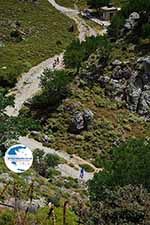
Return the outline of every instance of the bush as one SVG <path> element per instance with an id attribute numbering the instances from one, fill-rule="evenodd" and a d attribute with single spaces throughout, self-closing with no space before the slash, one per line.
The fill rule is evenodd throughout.
<path id="1" fill-rule="evenodd" d="M 92 7 L 99 9 L 99 8 L 107 5 L 112 1 L 110 0 L 87 0 L 88 5 L 90 5 Z"/>
<path id="2" fill-rule="evenodd" d="M 150 24 L 148 23 L 147 23 L 143 25 L 142 29 L 143 33 L 143 37 L 146 38 L 150 38 Z"/>
<path id="3" fill-rule="evenodd" d="M 84 169 L 85 171 L 91 173 L 89 172 L 94 172 L 94 170 L 90 165 L 86 164 L 80 164 L 80 167 Z"/>
<path id="4" fill-rule="evenodd" d="M 113 224 L 120 225 L 137 225 L 141 224 L 142 225 L 149 224 L 150 218 L 149 203 L 150 205 L 150 194 L 141 186 L 135 186 L 137 187 L 130 185 L 122 187 L 117 187 L 113 190 L 108 189 L 106 188 L 103 193 L 103 197 L 104 198 L 99 201 L 93 201 L 89 211 L 88 218 L 83 218 L 85 223 L 83 224 L 88 225 L 95 225 L 99 224 L 104 225 L 115 225 Z M 97 222 L 100 221 L 100 223 Z"/>
<path id="5" fill-rule="evenodd" d="M 65 52 L 64 57 L 64 61 L 66 66 L 70 68 L 76 68 L 77 70 L 78 71 L 81 65 L 84 61 L 88 59 L 91 54 L 96 51 L 97 48 L 101 48 L 102 47 L 106 49 L 108 49 L 110 46 L 110 44 L 108 40 L 105 36 L 99 36 L 95 37 L 87 37 L 85 41 L 80 43 L 80 41 L 78 40 L 73 41 L 68 47 Z"/>
<path id="6" fill-rule="evenodd" d="M 54 106 L 60 103 L 60 101 L 68 95 L 69 91 L 69 83 L 72 81 L 73 77 L 73 73 L 69 71 L 65 70 L 52 71 L 48 69 L 46 69 L 42 75 L 41 77 L 41 81 L 42 93 L 43 94 L 35 96 L 32 101 L 34 106 L 41 107 Z"/>
<path id="7" fill-rule="evenodd" d="M 53 168 L 58 165 L 60 160 L 59 158 L 60 157 L 54 154 L 48 154 L 45 156 L 45 160 L 48 166 Z"/>
<path id="8" fill-rule="evenodd" d="M 46 154 L 45 156 L 45 152 L 42 150 L 38 149 L 34 151 L 34 157 L 33 166 L 38 173 L 42 176 L 47 178 L 51 178 L 56 175 L 57 175 L 54 170 L 53 168 L 57 166 L 60 162 L 60 158 L 57 155 L 53 154 Z"/>
<path id="9" fill-rule="evenodd" d="M 12 225 L 14 222 L 14 216 L 12 212 L 10 211 L 4 211 L 0 212 L 0 225 Z"/>
<path id="10" fill-rule="evenodd" d="M 101 196 L 103 188 L 106 187 L 112 189 L 116 186 L 122 186 L 130 184 L 135 185 L 141 185 L 141 184 L 146 188 L 150 189 L 150 162 L 149 164 L 150 158 L 150 141 L 140 140 L 131 140 L 126 143 L 125 143 L 118 147 L 114 148 L 110 151 L 110 159 L 108 160 L 103 160 L 103 165 L 104 171 L 99 173 L 95 175 L 93 180 L 89 182 L 89 188 L 91 195 L 92 200 L 96 198 L 101 200 Z"/>
<path id="11" fill-rule="evenodd" d="M 48 202 L 50 202 L 56 206 L 57 207 L 61 206 L 60 205 L 60 197 L 61 199 L 60 193 L 56 193 L 56 194 L 48 198 Z"/>

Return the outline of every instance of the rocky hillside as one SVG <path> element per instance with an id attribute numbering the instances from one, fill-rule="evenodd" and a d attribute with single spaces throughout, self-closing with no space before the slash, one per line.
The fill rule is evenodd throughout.
<path id="1" fill-rule="evenodd" d="M 129 13 L 120 29 L 120 33 L 115 41 L 113 40 L 112 27 L 114 26 L 113 22 L 109 30 L 107 40 L 87 39 L 87 41 L 82 44 L 80 49 L 80 45 L 77 41 L 66 50 L 65 57 L 66 67 L 78 67 L 79 72 L 75 73 L 73 81 L 69 84 L 69 88 L 63 95 L 61 100 L 57 106 L 50 104 L 54 104 L 51 100 L 52 95 L 46 94 L 48 100 L 44 103 L 44 95 L 34 100 L 31 107 L 24 108 L 25 112 L 31 113 L 32 117 L 40 120 L 44 125 L 36 139 L 44 142 L 44 144 L 54 147 L 56 149 L 62 149 L 72 154 L 74 153 L 78 154 L 84 158 L 93 160 L 98 166 L 99 158 L 107 155 L 111 147 L 131 138 L 148 137 L 150 132 L 150 127 L 149 123 L 150 115 L 150 72 L 149 43 L 149 39 L 141 33 L 134 41 L 133 38 L 137 33 L 137 26 L 142 27 L 149 21 L 147 16 L 143 22 L 143 11 Z M 40 104 L 44 104 L 45 104 L 42 111 Z M 42 139 L 46 134 L 47 140 Z M 36 104 L 40 99 L 41 103 Z M 94 50 L 97 44 L 96 51 Z"/>

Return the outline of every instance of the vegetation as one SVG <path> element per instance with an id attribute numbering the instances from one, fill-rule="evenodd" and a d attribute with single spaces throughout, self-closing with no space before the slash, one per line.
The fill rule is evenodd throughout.
<path id="1" fill-rule="evenodd" d="M 36 222 L 39 224 L 44 225 L 53 225 L 52 218 L 48 218 L 48 211 L 49 213 L 48 207 L 46 207 L 41 209 L 35 214 L 32 214 L 28 215 L 26 221 L 24 221 L 24 224 L 26 225 L 30 225 Z M 0 219 L 1 225 L 11 225 L 15 223 L 15 218 L 16 216 L 13 211 L 11 211 L 6 209 L 1 212 L 0 215 Z M 77 225 L 77 219 L 76 215 L 72 212 L 70 211 L 72 210 L 67 210 L 66 221 L 67 219 L 67 224 Z M 61 207 L 55 209 L 56 217 L 56 225 L 58 225 L 62 224 L 63 218 L 63 208 Z M 23 215 L 20 215 L 20 217 L 23 217 Z"/>
<path id="2" fill-rule="evenodd" d="M 78 71 L 81 65 L 84 61 L 88 59 L 88 58 L 92 53 L 96 51 L 97 48 L 103 48 L 108 49 L 110 48 L 110 44 L 106 37 L 104 36 L 98 36 L 96 37 L 90 37 L 86 39 L 86 41 L 80 43 L 80 41 L 78 40 L 73 41 L 67 48 L 65 52 L 64 59 L 65 65 L 70 68 L 76 68 L 77 70 Z"/>
<path id="3" fill-rule="evenodd" d="M 91 173 L 89 172 L 94 172 L 94 170 L 90 165 L 86 164 L 82 164 L 79 166 L 85 170 L 85 171 Z"/>
<path id="4" fill-rule="evenodd" d="M 144 187 L 149 189 L 149 181 L 150 177 L 149 175 L 150 167 L 149 169 L 150 147 L 150 142 L 145 140 L 138 140 L 134 139 L 136 140 L 131 140 L 126 143 L 123 144 L 118 147 L 112 149 L 109 153 L 110 160 L 103 160 L 101 165 L 104 169 L 103 172 L 96 174 L 93 180 L 90 184 L 91 197 L 92 199 L 96 199 L 97 197 L 97 200 L 101 198 L 101 188 L 104 186 L 112 188 L 116 186 L 123 186 L 131 184 L 134 185 L 143 185 Z"/>
<path id="5" fill-rule="evenodd" d="M 0 80 L 1 86 L 12 86 L 16 82 L 16 78 L 23 72 L 28 71 L 30 68 L 44 60 L 64 50 L 68 44 L 72 41 L 74 37 L 73 33 L 69 32 L 69 29 L 74 23 L 62 14 L 56 10 L 45 0 L 39 0 L 36 4 L 29 1 L 20 1 L 12 0 L 6 1 L 0 0 L 0 19 L 1 23 L 0 30 L 0 50 Z"/>
<path id="6" fill-rule="evenodd" d="M 6 91 L 5 89 L 1 89 L 0 92 L 0 142 L 1 150 L 4 150 L 5 152 L 5 143 L 7 146 L 8 141 L 15 138 L 19 135 L 25 135 L 32 129 L 36 129 L 34 130 L 40 129 L 40 126 L 38 122 L 28 116 L 20 116 L 17 118 L 13 117 L 9 117 L 4 114 L 4 109 L 9 105 L 13 105 L 13 98 L 11 97 L 5 97 Z"/>
<path id="7" fill-rule="evenodd" d="M 76 6 L 80 9 L 84 9 L 86 6 L 86 0 L 68 0 L 70 1 L 66 0 L 56 0 L 56 2 L 60 5 L 65 6 L 63 7 L 74 8 Z"/>
<path id="8" fill-rule="evenodd" d="M 150 218 L 149 206 L 150 202 L 150 194 L 141 186 L 137 186 L 127 185 L 129 186 L 120 187 L 116 187 L 112 190 L 113 189 L 107 189 L 107 188 L 103 191 L 101 200 L 92 202 L 92 206 L 90 208 L 89 213 L 87 217 L 85 216 L 83 219 L 86 225 L 97 225 L 100 220 L 100 225 L 106 225 L 119 224 L 124 225 L 128 224 L 133 225 L 143 224 L 141 225 L 149 224 Z"/>
<path id="9" fill-rule="evenodd" d="M 8 140 L 16 139 L 18 135 L 25 135 L 31 132 L 35 139 L 57 150 L 64 150 L 71 154 L 78 154 L 83 158 L 92 160 L 95 165 L 104 170 L 94 175 L 93 179 L 86 184 L 81 184 L 78 180 L 71 177 L 63 178 L 55 167 L 62 161 L 57 155 L 47 154 L 42 150 L 38 149 L 34 151 L 34 158 L 33 167 L 22 176 L 14 175 L 5 167 L 2 157 L 0 160 L 0 173 L 9 173 L 0 176 L 0 182 L 6 184 L 5 177 L 11 182 L 7 194 L 2 196 L 1 200 L 8 199 L 12 196 L 12 185 L 15 179 L 20 189 L 20 197 L 27 200 L 28 196 L 25 193 L 29 184 L 33 179 L 35 182 L 35 189 L 34 198 L 50 201 L 55 205 L 56 219 L 56 225 L 62 224 L 64 201 L 69 200 L 69 206 L 73 205 L 80 220 L 86 225 L 115 225 L 113 224 L 129 225 L 150 224 L 150 213 L 149 209 L 150 203 L 150 167 L 149 163 L 150 159 L 150 142 L 149 138 L 150 128 L 150 123 L 146 120 L 135 113 L 129 112 L 126 107 L 126 102 L 123 97 L 117 98 L 113 97 L 110 92 L 117 92 L 120 87 L 119 79 L 125 83 L 125 87 L 130 78 L 138 70 L 141 77 L 143 73 L 142 64 L 136 63 L 139 57 L 145 56 L 141 49 L 139 55 L 140 43 L 141 39 L 146 41 L 149 37 L 149 27 L 148 18 L 149 2 L 139 0 L 119 1 L 116 0 L 117 4 L 122 4 L 123 8 L 114 18 L 109 30 L 109 36 L 87 38 L 85 42 L 73 41 L 67 48 L 65 53 L 64 60 L 66 67 L 64 70 L 57 71 L 45 70 L 41 77 L 41 90 L 38 95 L 33 98 L 30 104 L 26 104 L 24 111 L 16 118 L 8 117 L 4 114 L 5 107 L 9 104 L 13 104 L 13 100 L 9 97 L 5 97 L 6 91 L 0 90 L 0 145 L 2 150 L 7 148 L 10 144 Z M 23 20 L 15 25 L 15 29 L 10 30 L 8 34 L 7 39 L 3 41 L 5 45 L 9 43 L 16 46 L 23 45 L 31 39 L 26 29 L 22 29 Z M 27 221 L 28 225 L 37 223 L 43 225 L 52 224 L 51 218 L 48 218 L 48 207 L 43 207 L 35 214 L 28 214 Z M 140 15 L 139 26 L 134 29 L 128 34 L 124 35 L 123 25 L 130 13 L 136 10 Z M 86 111 L 92 113 L 91 126 L 87 126 L 75 133 L 71 133 L 70 128 L 72 124 L 76 122 L 84 126 L 85 118 L 89 118 L 82 113 Z M 14 224 L 14 212 L 6 210 L 0 214 L 0 224 Z M 16 4 L 24 4 L 26 7 L 30 5 L 33 11 L 41 9 L 39 4 L 49 4 L 38 1 L 33 5 L 30 1 L 16 2 Z M 71 210 L 67 208 L 67 224 L 77 225 L 77 218 Z M 94 172 L 92 167 L 85 163 L 80 165 L 87 172 Z M 56 20 L 56 29 L 60 29 L 58 38 L 62 35 L 62 30 L 65 34 L 67 27 L 61 29 Z M 114 76 L 117 86 L 111 89 L 109 80 Z M 60 0 L 64 4 L 72 4 L 73 1 Z M 91 3 L 104 4 L 107 2 L 98 0 Z M 57 45 L 61 46 L 58 50 L 62 49 L 63 44 L 58 40 Z M 78 197 L 75 196 L 81 196 L 80 207 L 78 205 Z M 114 42 L 110 42 L 110 35 L 112 35 Z M 69 37 L 63 37 L 67 39 L 67 44 L 70 43 Z M 104 89 L 102 83 L 105 87 L 105 81 L 109 85 Z M 46 36 L 46 47 L 49 46 L 48 41 Z M 47 50 L 44 50 L 43 59 L 46 55 Z M 25 65 L 30 68 L 31 65 L 27 62 Z M 74 164 L 70 163 L 69 165 L 75 168 Z M 1 69 L 6 70 L 5 64 Z M 43 51 L 43 44 L 41 44 L 41 51 Z M 45 32 L 42 26 L 43 33 L 45 36 Z M 73 35 L 69 34 L 71 40 Z M 122 70 L 125 75 L 122 77 Z M 5 85 L 8 85 L 7 79 Z M 86 201 L 84 206 L 84 197 Z M 4 188 L 1 186 L 0 191 Z M 59 14 L 59 21 L 61 17 Z M 109 92 L 110 96 L 106 93 Z"/>
<path id="10" fill-rule="evenodd" d="M 87 0 L 87 2 L 90 6 L 95 8 L 98 9 L 101 7 L 108 5 L 111 1 L 109 0 Z"/>
<path id="11" fill-rule="evenodd" d="M 112 149 L 109 154 L 110 160 L 103 160 L 102 164 L 104 169 L 103 171 L 95 175 L 93 180 L 89 182 L 89 187 L 91 202 L 92 204 L 88 221 L 86 224 L 92 224 L 96 225 L 98 223 L 95 221 L 101 221 L 101 225 L 118 223 L 125 224 L 148 224 L 150 217 L 149 211 L 146 210 L 146 209 L 150 202 L 149 185 L 149 172 L 150 144 L 149 140 L 138 140 L 134 139 L 127 142 L 123 144 L 118 147 Z"/>
<path id="12" fill-rule="evenodd" d="M 57 166 L 60 162 L 60 160 L 58 156 L 53 154 L 45 154 L 43 150 L 36 149 L 38 150 L 34 151 L 34 160 L 33 165 L 36 171 L 42 176 L 48 178 L 52 178 L 53 174 L 54 171 L 51 169 Z"/>
<path id="13" fill-rule="evenodd" d="M 73 76 L 73 73 L 70 71 L 65 70 L 53 71 L 46 69 L 42 75 L 41 78 L 41 82 L 42 92 L 43 93 L 38 95 L 33 98 L 33 103 L 34 107 L 41 107 L 41 108 L 57 106 L 61 101 L 63 99 L 69 94 L 69 85 L 72 80 Z"/>

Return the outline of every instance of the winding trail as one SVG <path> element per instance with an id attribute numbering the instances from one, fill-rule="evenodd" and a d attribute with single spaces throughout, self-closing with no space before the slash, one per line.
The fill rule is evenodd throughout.
<path id="1" fill-rule="evenodd" d="M 5 110 L 5 112 L 8 116 L 12 116 L 17 117 L 19 114 L 19 112 L 23 105 L 26 101 L 34 96 L 37 92 L 41 90 L 40 85 L 40 75 L 45 71 L 43 70 L 47 68 L 49 69 L 53 69 L 53 65 L 56 59 L 59 58 L 59 62 L 56 66 L 55 69 L 61 69 L 64 67 L 63 62 L 63 53 L 59 54 L 61 55 L 57 55 L 44 61 L 36 66 L 30 69 L 29 72 L 22 74 L 22 76 L 18 81 L 14 89 L 13 88 L 9 94 L 10 95 L 14 95 L 15 99 L 14 100 L 14 107 L 10 106 L 7 106 Z"/>
<path id="2" fill-rule="evenodd" d="M 43 146 L 43 144 L 31 138 L 27 137 L 20 137 L 19 139 L 19 143 L 20 143 L 27 146 L 33 151 L 37 149 L 42 149 L 45 153 L 46 154 L 50 153 L 51 154 L 55 154 L 64 159 L 65 161 L 65 163 L 63 164 L 59 164 L 57 168 L 58 172 L 59 170 L 62 176 L 71 177 L 79 179 L 79 177 L 80 165 L 84 164 L 88 164 L 93 170 L 95 172 L 97 172 L 101 170 L 102 169 L 97 169 L 94 165 L 81 158 L 78 156 L 74 155 L 70 155 L 67 153 L 63 151 L 57 151 L 51 148 Z M 93 172 L 91 173 L 86 172 L 84 177 L 83 179 L 85 182 L 92 178 L 94 173 Z M 73 167 L 71 166 L 72 164 L 73 166 Z"/>
<path id="3" fill-rule="evenodd" d="M 15 117 L 19 115 L 19 112 L 23 105 L 27 100 L 31 98 L 39 91 L 40 91 L 40 76 L 46 68 L 53 69 L 53 65 L 57 57 L 58 59 L 59 57 L 59 64 L 54 68 L 57 69 L 62 69 L 64 68 L 63 61 L 63 53 L 59 54 L 61 55 L 56 55 L 42 62 L 36 66 L 30 69 L 27 73 L 23 73 L 21 77 L 18 81 L 15 87 L 15 88 L 10 91 L 9 95 L 14 95 L 15 99 L 14 100 L 14 107 L 10 106 L 9 106 L 5 109 L 5 113 L 9 116 L 15 116 Z M 84 41 L 86 37 L 91 36 L 95 36 L 99 34 L 104 35 L 102 34 L 106 31 L 101 29 L 99 33 L 88 25 L 86 23 L 83 19 L 79 17 L 79 11 L 74 9 L 66 8 L 59 5 L 53 0 L 48 0 L 49 3 L 59 11 L 75 21 L 77 25 L 79 32 L 79 37 L 80 41 Z"/>
<path id="4" fill-rule="evenodd" d="M 14 107 L 9 106 L 5 109 L 5 113 L 9 116 L 17 117 L 21 108 L 26 101 L 34 96 L 37 92 L 41 90 L 40 85 L 40 76 L 46 68 L 59 70 L 64 68 L 63 57 L 64 53 L 59 54 L 61 55 L 56 55 L 42 62 L 36 66 L 32 68 L 26 73 L 22 74 L 21 78 L 18 81 L 15 87 L 10 91 L 9 95 L 14 95 Z M 74 178 L 79 178 L 79 172 L 81 164 L 88 164 L 93 168 L 94 172 L 85 174 L 84 181 L 86 181 L 92 178 L 95 172 L 100 171 L 94 165 L 86 161 L 75 155 L 71 156 L 63 151 L 57 151 L 53 149 L 43 146 L 43 144 L 35 140 L 28 137 L 20 137 L 18 141 L 23 144 L 27 146 L 34 151 L 36 148 L 43 149 L 45 153 L 51 153 L 59 155 L 61 158 L 65 159 L 66 163 L 59 165 L 57 169 L 61 172 L 62 176 L 70 176 Z M 86 37 L 91 36 L 95 36 L 99 34 L 104 35 L 102 34 L 106 31 L 102 30 L 99 33 L 88 25 L 86 23 L 79 15 L 79 11 L 75 9 L 66 8 L 59 5 L 53 0 L 48 0 L 49 3 L 59 11 L 75 21 L 77 25 L 79 32 L 79 37 L 80 41 L 84 41 Z M 59 57 L 59 62 L 54 69 L 54 64 Z"/>

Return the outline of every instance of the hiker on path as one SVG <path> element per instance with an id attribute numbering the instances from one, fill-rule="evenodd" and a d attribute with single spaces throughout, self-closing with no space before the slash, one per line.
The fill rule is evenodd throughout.
<path id="1" fill-rule="evenodd" d="M 81 168 L 80 173 L 80 178 L 83 179 L 84 178 L 84 174 L 85 172 L 83 168 Z"/>

